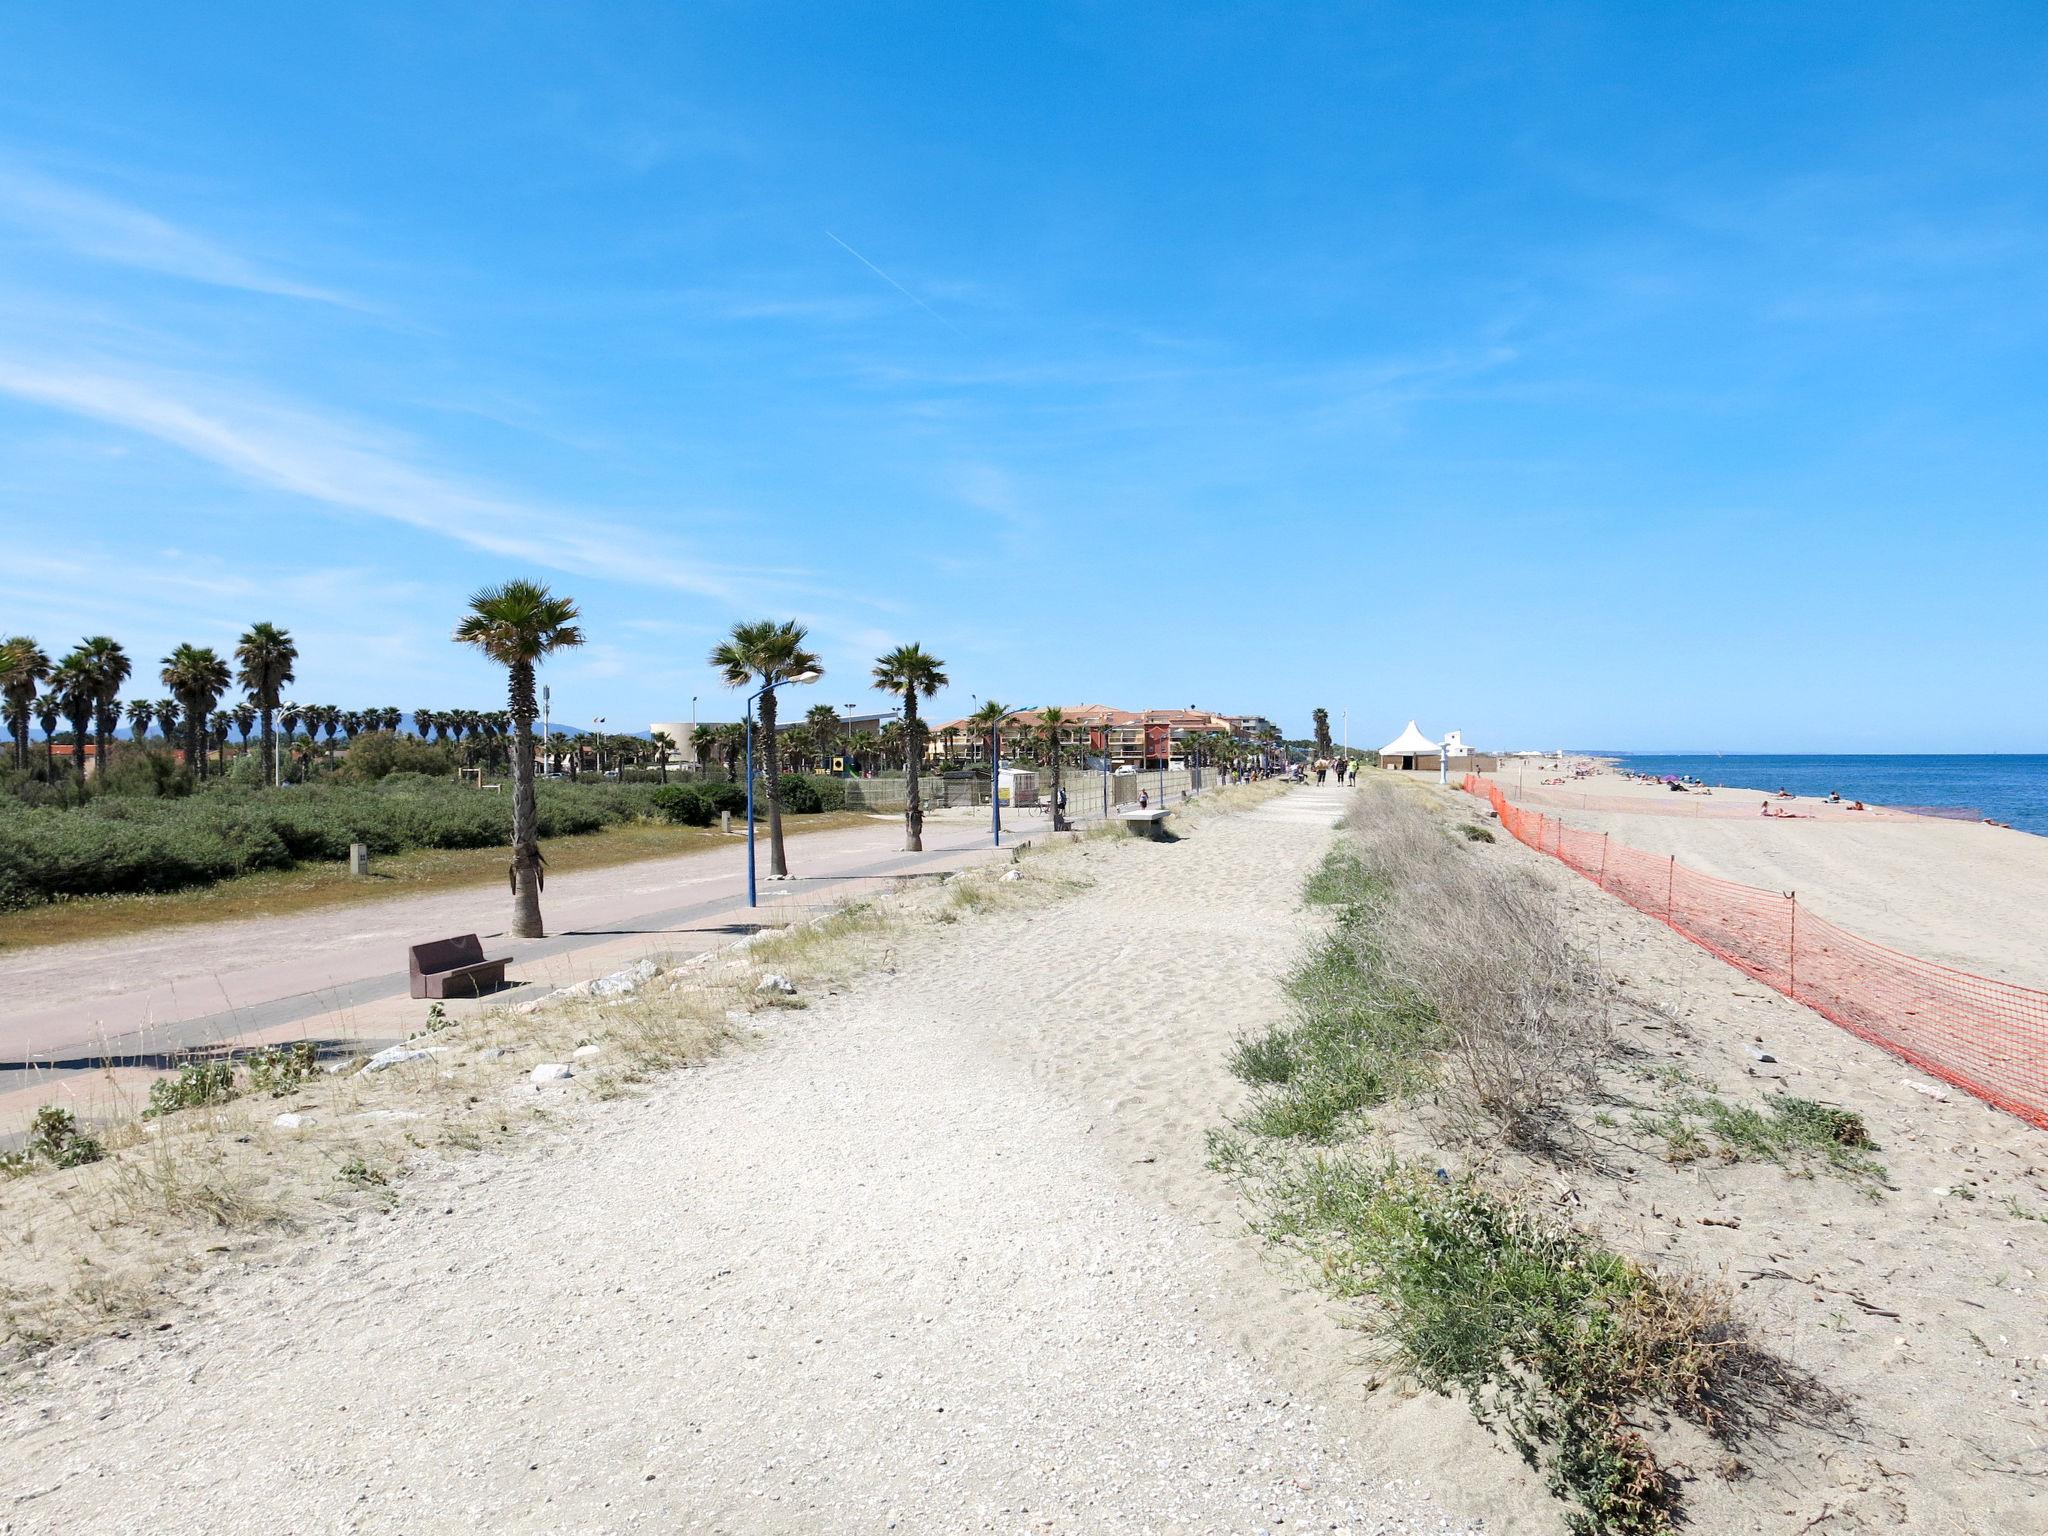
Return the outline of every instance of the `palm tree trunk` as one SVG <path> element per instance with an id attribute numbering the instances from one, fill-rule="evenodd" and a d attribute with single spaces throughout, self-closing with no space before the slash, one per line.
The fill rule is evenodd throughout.
<path id="1" fill-rule="evenodd" d="M 906 852 L 922 852 L 923 809 L 921 802 L 919 773 L 921 753 L 919 749 L 919 723 L 917 709 L 917 691 L 915 685 L 905 689 L 904 731 L 905 735 L 905 792 Z"/>
<path id="2" fill-rule="evenodd" d="M 275 740 L 274 709 L 266 703 L 261 710 L 261 732 L 264 781 L 274 787 L 280 784 Z"/>
<path id="3" fill-rule="evenodd" d="M 538 842 L 531 724 L 535 711 L 534 671 L 531 663 L 519 662 L 510 667 L 509 693 L 515 740 L 512 763 L 514 783 L 511 881 L 514 903 L 512 935 L 519 938 L 538 938 L 544 935 L 540 906 L 542 875 Z"/>
<path id="4" fill-rule="evenodd" d="M 788 870 L 783 840 L 780 799 L 779 752 L 776 727 L 776 690 L 770 689 L 761 695 L 760 726 L 765 735 L 763 755 L 767 782 L 766 787 L 769 811 L 772 876 L 787 878 Z"/>

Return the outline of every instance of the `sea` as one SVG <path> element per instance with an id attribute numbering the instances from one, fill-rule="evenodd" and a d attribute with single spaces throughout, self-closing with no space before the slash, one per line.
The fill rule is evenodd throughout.
<path id="1" fill-rule="evenodd" d="M 1651 754 L 1605 751 L 1581 754 L 1613 759 L 1628 770 L 1661 776 L 1692 776 L 1711 784 L 1770 790 L 1785 788 L 1801 795 L 1823 797 L 1838 790 L 1844 798 L 1966 819 L 1988 818 L 2040 835 L 2048 835 L 2048 755 L 1903 755 Z"/>

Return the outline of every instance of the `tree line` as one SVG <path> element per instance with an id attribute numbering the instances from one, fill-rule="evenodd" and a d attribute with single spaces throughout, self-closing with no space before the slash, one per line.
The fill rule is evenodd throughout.
<path id="1" fill-rule="evenodd" d="M 355 710 L 287 701 L 300 653 L 289 632 L 267 620 L 250 625 L 226 658 L 210 647 L 182 644 L 161 660 L 158 676 L 169 697 L 121 701 L 136 668 L 123 647 L 109 636 L 89 636 L 56 661 L 28 635 L 0 639 L 0 698 L 17 770 L 31 766 L 30 721 L 44 730 L 46 773 L 55 774 L 54 745 L 59 720 L 71 725 L 76 771 L 83 778 L 86 741 L 104 766 L 123 719 L 138 744 L 156 727 L 165 743 L 180 745 L 194 774 L 208 776 L 210 750 L 238 732 L 246 755 L 251 735 L 260 735 L 262 778 L 278 785 L 287 759 L 277 733 L 315 749 L 323 736 L 331 759 L 337 735 L 353 743 L 366 732 L 396 733 L 404 715 L 396 707 Z M 814 705 L 797 724 L 779 730 L 781 689 L 816 682 L 826 669 L 797 621 L 742 621 L 710 652 L 709 663 L 729 687 L 745 692 L 759 779 L 765 791 L 772 875 L 788 875 L 782 825 L 782 776 L 786 762 L 820 764 L 843 754 L 861 769 L 899 765 L 905 776 L 905 851 L 922 851 L 923 809 L 919 782 L 929 734 L 919 706 L 948 684 L 943 661 L 917 644 L 898 645 L 872 661 L 871 685 L 900 702 L 877 731 L 852 731 L 829 705 Z M 513 780 L 511 884 L 516 937 L 542 934 L 539 901 L 545 866 L 539 849 L 534 784 L 538 769 L 533 729 L 538 713 L 537 670 L 547 658 L 584 643 L 576 603 L 539 583 L 517 579 L 473 593 L 451 636 L 507 669 L 506 709 L 499 711 L 415 709 L 415 732 L 505 761 Z M 1063 765 L 1077 748 L 1068 738 L 1079 724 L 1050 707 L 1021 730 L 1009 707 L 990 700 L 966 724 L 995 749 L 1051 765 L 1055 804 Z M 615 765 L 652 756 L 663 765 L 678 743 L 658 731 L 649 739 L 574 735 L 562 749 L 577 758 L 592 751 L 601 770 L 608 748 Z M 749 750 L 745 724 L 703 725 L 690 738 L 699 761 L 718 760 L 734 775 Z M 1233 761 L 1256 746 L 1210 732 L 1182 746 L 1202 761 Z M 244 696 L 224 708 L 223 701 L 238 686 Z"/>

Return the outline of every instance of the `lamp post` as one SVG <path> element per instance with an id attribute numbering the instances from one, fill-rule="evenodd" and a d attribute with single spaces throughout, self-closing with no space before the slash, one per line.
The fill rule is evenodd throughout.
<path id="1" fill-rule="evenodd" d="M 815 681 L 822 673 L 812 669 L 795 674 L 789 678 L 770 681 L 746 699 L 745 728 L 746 763 L 747 875 L 748 906 L 758 907 L 756 870 L 754 768 L 754 701 L 763 695 L 772 692 L 784 682 L 805 684 Z"/>

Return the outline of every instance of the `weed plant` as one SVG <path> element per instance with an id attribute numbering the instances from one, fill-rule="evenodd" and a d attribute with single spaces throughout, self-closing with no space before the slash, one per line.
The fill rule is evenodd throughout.
<path id="1" fill-rule="evenodd" d="M 1722 1292 L 1656 1272 L 1606 1248 L 1589 1235 L 1488 1193 L 1472 1181 L 1406 1164 L 1316 1159 L 1283 1174 L 1273 1188 L 1275 1234 L 1299 1243 L 1319 1261 L 1332 1292 L 1369 1303 L 1368 1330 L 1408 1374 L 1431 1391 L 1462 1397 L 1482 1423 L 1502 1434 L 1574 1509 L 1571 1528 L 1592 1536 L 1632 1536 L 1669 1529 L 1678 1490 L 1630 1419 L 1650 1406 L 1666 1409 L 1715 1433 L 1728 1427 L 1723 1405 L 1747 1351 Z"/>

